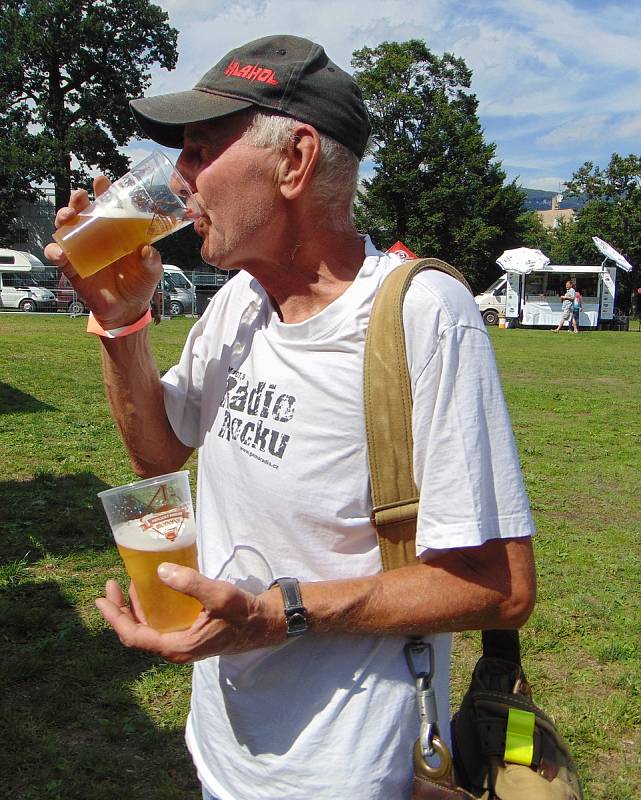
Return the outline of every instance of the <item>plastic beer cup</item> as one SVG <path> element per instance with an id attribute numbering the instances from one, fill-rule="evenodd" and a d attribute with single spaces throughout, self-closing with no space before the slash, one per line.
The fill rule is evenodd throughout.
<path id="1" fill-rule="evenodd" d="M 151 244 L 191 223 L 201 215 L 201 210 L 187 183 L 164 153 L 157 151 L 140 162 L 121 178 L 114 182 L 106 192 L 99 196 L 70 223 L 60 227 L 53 236 L 79 275 L 87 277 L 146 244 Z"/>
<path id="2" fill-rule="evenodd" d="M 180 471 L 101 491 L 98 495 L 102 502 L 117 546 L 128 573 L 133 582 L 147 622 L 150 626 L 162 632 L 181 630 L 189 627 L 203 608 L 198 601 L 165 585 L 156 574 L 159 563 L 170 562 L 197 569 L 196 530 L 188 477 L 189 471 Z"/>

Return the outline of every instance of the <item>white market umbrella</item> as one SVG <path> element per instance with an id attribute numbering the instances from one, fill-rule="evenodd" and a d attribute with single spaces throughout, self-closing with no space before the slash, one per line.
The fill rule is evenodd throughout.
<path id="1" fill-rule="evenodd" d="M 615 262 L 617 266 L 628 272 L 632 271 L 633 267 L 624 256 L 623 256 L 608 243 L 596 236 L 592 236 L 592 240 L 597 248 L 606 258 Z"/>
<path id="2" fill-rule="evenodd" d="M 550 264 L 550 260 L 541 250 L 523 247 L 519 248 L 507 250 L 495 261 L 500 267 L 506 271 L 528 274 L 534 270 L 544 268 Z"/>

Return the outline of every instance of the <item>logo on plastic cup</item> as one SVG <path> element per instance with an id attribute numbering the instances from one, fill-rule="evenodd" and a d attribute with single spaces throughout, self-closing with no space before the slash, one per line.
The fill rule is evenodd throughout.
<path id="1" fill-rule="evenodd" d="M 177 221 L 176 218 L 157 212 L 155 212 L 148 229 L 148 235 L 152 237 L 157 237 L 162 236 L 170 231 L 175 226 Z"/>
<path id="2" fill-rule="evenodd" d="M 185 505 L 163 511 L 158 511 L 143 515 L 139 520 L 142 531 L 146 533 L 154 539 L 159 540 L 164 539 L 172 542 L 179 538 L 184 528 L 185 522 L 191 515 L 188 507 Z"/>

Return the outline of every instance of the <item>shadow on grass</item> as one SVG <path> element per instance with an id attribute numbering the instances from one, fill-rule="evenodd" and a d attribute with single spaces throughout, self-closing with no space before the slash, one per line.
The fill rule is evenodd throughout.
<path id="1" fill-rule="evenodd" d="M 89 472 L 65 476 L 42 472 L 29 481 L 0 481 L 0 562 L 5 563 L 20 559 L 24 559 L 31 562 L 47 556 L 65 555 L 72 551 L 91 549 L 104 549 L 113 545 L 107 522 L 96 494 L 109 486 Z"/>
<path id="2" fill-rule="evenodd" d="M 6 383 L 0 382 L 0 414 L 4 413 L 25 412 L 39 412 L 56 410 L 55 407 L 41 401 L 36 398 L 17 389 Z"/>
<path id="3" fill-rule="evenodd" d="M 3 653 L 0 668 L 2 684 L 2 709 L 0 715 L 0 796 L 23 800 L 57 799 L 62 800 L 113 800 L 117 798 L 165 800 L 194 800 L 199 796 L 198 783 L 189 760 L 179 722 L 175 730 L 161 730 L 139 707 L 128 686 L 146 672 L 178 669 L 146 655 L 122 648 L 110 631 L 89 632 L 55 582 L 8 584 L 0 593 L 0 618 L 2 622 Z"/>

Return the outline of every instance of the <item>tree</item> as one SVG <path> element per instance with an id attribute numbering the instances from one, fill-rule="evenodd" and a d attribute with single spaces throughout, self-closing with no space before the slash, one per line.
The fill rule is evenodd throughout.
<path id="1" fill-rule="evenodd" d="M 33 188 L 33 181 L 39 176 L 35 156 L 31 149 L 25 114 L 19 109 L 5 109 L 4 113 L 0 112 L 0 246 L 12 243 L 17 223 L 18 202 L 23 201 L 35 201 L 38 196 L 37 190 Z"/>
<path id="2" fill-rule="evenodd" d="M 56 208 L 66 204 L 72 186 L 88 186 L 90 169 L 97 168 L 114 179 L 127 170 L 127 158 L 117 150 L 136 133 L 136 125 L 129 111 L 128 99 L 143 94 L 150 82 L 150 67 L 155 63 L 172 70 L 177 60 L 177 31 L 167 24 L 168 14 L 146 0 L 4 0 L 0 24 L 0 128 L 11 131 L 20 126 L 21 135 L 8 145 L 13 166 L 11 174 L 3 175 L 3 188 L 14 187 L 18 199 L 26 182 L 48 180 L 54 183 Z"/>
<path id="3" fill-rule="evenodd" d="M 442 257 L 459 267 L 474 286 L 483 287 L 497 272 L 495 261 L 502 251 L 520 243 L 522 203 L 525 195 L 513 182 L 505 185 L 505 174 L 495 159 L 495 145 L 485 143 L 477 115 L 477 99 L 468 91 L 472 75 L 463 60 L 448 53 L 438 58 L 419 39 L 402 42 L 384 42 L 373 49 L 366 47 L 354 52 L 352 64 L 373 124 L 370 151 L 375 167 L 374 177 L 364 180 L 364 189 L 359 192 L 356 213 L 356 225 L 371 232 L 379 246 L 387 247 L 399 238 L 420 255 Z"/>
<path id="4" fill-rule="evenodd" d="M 578 210 L 576 222 L 560 226 L 553 238 L 550 255 L 556 263 L 580 264 L 599 263 L 602 258 L 593 244 L 592 236 L 597 236 L 605 240 L 626 257 L 635 268 L 632 273 L 619 272 L 620 285 L 628 290 L 620 293 L 620 305 L 627 310 L 629 306 L 629 297 L 635 294 L 641 263 L 641 157 L 634 155 L 623 157 L 614 153 L 607 168 L 603 170 L 591 162 L 585 162 L 566 185 L 567 194 L 584 197 L 587 202 Z"/>
<path id="5" fill-rule="evenodd" d="M 521 246 L 538 249 L 542 250 L 547 255 L 550 251 L 552 246 L 554 234 L 553 229 L 546 228 L 536 211 L 525 211 L 519 216 L 518 221 L 520 229 L 520 242 Z"/>

